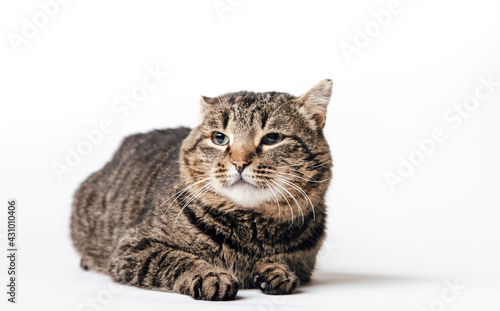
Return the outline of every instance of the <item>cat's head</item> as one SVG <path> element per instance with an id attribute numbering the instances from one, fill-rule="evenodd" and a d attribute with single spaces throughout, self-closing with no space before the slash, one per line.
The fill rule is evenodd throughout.
<path id="1" fill-rule="evenodd" d="M 180 159 L 181 178 L 185 181 L 183 186 L 190 187 L 188 191 L 194 199 L 203 201 L 210 197 L 231 203 L 235 208 L 268 208 L 273 205 L 276 210 L 281 203 L 281 214 L 285 208 L 297 211 L 298 207 L 292 207 L 300 204 L 302 211 L 308 205 L 324 196 L 331 173 L 331 159 L 328 145 L 323 135 L 327 109 L 333 85 L 331 80 L 324 80 L 314 86 L 302 96 L 296 97 L 286 93 L 272 92 L 259 93 L 247 92 L 230 93 L 213 98 L 202 97 L 202 108 L 203 120 L 201 125 L 193 130 L 183 144 Z"/>

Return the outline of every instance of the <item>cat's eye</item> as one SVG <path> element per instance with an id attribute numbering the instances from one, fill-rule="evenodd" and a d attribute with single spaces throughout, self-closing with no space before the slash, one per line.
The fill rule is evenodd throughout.
<path id="1" fill-rule="evenodd" d="M 218 132 L 214 132 L 212 135 L 212 141 L 217 145 L 222 145 L 220 146 L 227 145 L 229 141 L 229 137 L 226 135 L 222 133 Z"/>
<path id="2" fill-rule="evenodd" d="M 269 133 L 262 138 L 261 143 L 265 145 L 274 145 L 282 141 L 283 139 L 283 135 L 278 133 Z"/>

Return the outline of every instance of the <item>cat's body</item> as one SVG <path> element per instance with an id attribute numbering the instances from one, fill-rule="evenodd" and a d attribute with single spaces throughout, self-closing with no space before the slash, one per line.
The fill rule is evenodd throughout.
<path id="1" fill-rule="evenodd" d="M 159 130 L 127 137 L 110 162 L 83 183 L 75 195 L 72 219 L 72 238 L 76 248 L 82 256 L 82 267 L 109 274 L 115 281 L 140 287 L 186 294 L 198 299 L 217 300 L 233 299 L 239 288 L 257 287 L 269 294 L 286 294 L 309 280 L 315 265 L 316 255 L 324 238 L 325 216 L 324 196 L 331 176 L 331 160 L 328 145 L 322 134 L 324 116 L 331 92 L 331 81 L 325 80 L 303 96 L 298 98 L 285 93 L 255 93 L 243 92 L 224 95 L 216 99 L 204 98 L 204 120 L 202 125 L 192 130 L 185 128 Z"/>

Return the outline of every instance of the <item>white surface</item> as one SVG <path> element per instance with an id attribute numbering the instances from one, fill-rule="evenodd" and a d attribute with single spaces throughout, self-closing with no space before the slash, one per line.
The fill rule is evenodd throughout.
<path id="1" fill-rule="evenodd" d="M 500 86 L 456 127 L 445 119 L 455 105 L 462 105 L 469 95 L 473 96 L 482 76 L 500 80 L 500 2 L 493 0 L 463 1 L 401 1 L 401 11 L 348 62 L 340 48 L 342 42 L 352 44 L 358 26 L 362 30 L 375 19 L 369 12 L 387 8 L 390 1 L 241 1 L 220 20 L 211 1 L 69 1 L 16 53 L 8 39 L 8 33 L 20 33 L 24 17 L 30 18 L 41 9 L 37 1 L 5 1 L 0 4 L 0 147 L 0 245 L 5 251 L 6 200 L 13 197 L 19 199 L 19 272 L 18 305 L 7 304 L 5 294 L 0 294 L 0 309 L 6 310 L 88 310 L 211 309 L 286 310 L 311 308 L 337 310 L 438 310 L 446 281 L 456 280 L 465 287 L 453 301 L 443 304 L 445 310 L 500 310 L 500 267 L 499 187 L 500 183 Z M 112 284 L 108 277 L 80 270 L 79 261 L 69 239 L 70 198 L 81 181 L 108 161 L 124 136 L 140 131 L 182 125 L 195 126 L 199 120 L 199 97 L 246 89 L 257 91 L 282 90 L 298 95 L 323 78 L 332 78 L 335 84 L 325 132 L 331 144 L 335 161 L 334 178 L 328 197 L 329 211 L 329 240 L 321 256 L 313 283 L 288 296 L 269 297 L 256 290 L 240 290 L 237 301 L 220 303 L 196 302 L 188 297 L 119 286 L 117 292 L 94 308 L 88 305 L 88 299 L 101 299 Z M 414 141 L 428 138 L 439 127 L 448 137 L 392 192 L 383 175 L 388 171 L 396 172 L 401 157 L 406 158 L 417 148 Z M 107 117 L 115 127 L 60 182 L 51 166 L 54 161 L 64 163 L 68 147 L 73 148 L 85 139 L 81 131 L 94 129 Z M 171 74 L 123 119 L 110 105 L 142 82 L 148 68 L 158 66 Z M 0 256 L 0 284 L 6 283 L 6 259 Z"/>

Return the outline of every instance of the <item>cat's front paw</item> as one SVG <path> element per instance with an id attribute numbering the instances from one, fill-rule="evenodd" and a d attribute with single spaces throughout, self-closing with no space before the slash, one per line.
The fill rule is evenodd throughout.
<path id="1" fill-rule="evenodd" d="M 263 292 L 267 294 L 280 295 L 289 294 L 299 285 L 299 281 L 294 272 L 290 271 L 287 266 L 281 263 L 268 263 L 262 265 L 258 267 L 254 277 L 255 286 L 259 288 Z"/>
<path id="2" fill-rule="evenodd" d="M 213 301 L 228 300 L 233 300 L 237 293 L 239 287 L 238 282 L 234 275 L 233 275 L 228 272 L 212 271 L 209 270 L 192 276 L 189 287 L 189 295 L 198 300 L 209 300 Z"/>

